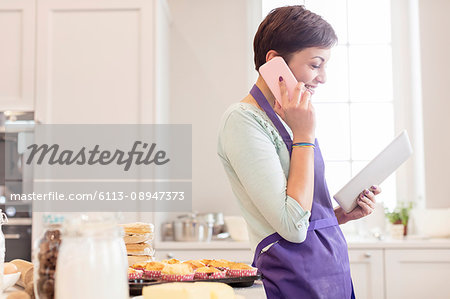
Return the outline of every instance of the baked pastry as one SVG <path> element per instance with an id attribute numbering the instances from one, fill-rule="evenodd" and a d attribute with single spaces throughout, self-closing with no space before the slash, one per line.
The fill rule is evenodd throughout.
<path id="1" fill-rule="evenodd" d="M 197 260 L 187 260 L 189 261 L 184 261 L 183 264 L 189 264 L 195 271 L 198 268 L 202 267 L 206 267 L 204 266 L 206 265 Z"/>
<path id="2" fill-rule="evenodd" d="M 227 270 L 229 267 L 230 261 L 222 259 L 217 259 L 219 260 L 212 260 L 212 261 L 208 263 L 208 266 L 214 267 L 220 270 Z"/>
<path id="3" fill-rule="evenodd" d="M 157 270 L 161 271 L 165 266 L 166 265 L 160 262 L 154 261 L 152 262 L 150 262 L 146 263 L 145 269 L 148 270 Z"/>
<path id="4" fill-rule="evenodd" d="M 148 262 L 138 262 L 140 263 L 136 263 L 131 266 L 131 268 L 139 270 L 141 270 L 145 269 Z"/>
<path id="5" fill-rule="evenodd" d="M 135 223 L 121 224 L 121 226 L 124 230 L 125 234 L 124 236 L 124 240 L 126 244 L 132 244 L 145 242 L 153 239 L 153 234 L 154 228 L 153 224 L 140 222 Z"/>
<path id="6" fill-rule="evenodd" d="M 197 279 L 212 279 L 225 278 L 226 274 L 226 271 L 222 271 L 216 268 L 212 267 L 201 267 L 197 269 L 196 268 L 194 278 Z"/>
<path id="7" fill-rule="evenodd" d="M 253 276 L 257 274 L 257 268 L 255 268 L 249 265 L 242 263 L 232 263 L 227 271 L 227 275 L 231 277 Z"/>
<path id="8" fill-rule="evenodd" d="M 181 264 L 166 264 L 162 270 L 161 273 L 161 277 L 163 280 L 170 281 L 189 281 L 194 279 L 194 272 L 191 266 L 187 264 L 183 264 L 179 263 Z"/>
<path id="9" fill-rule="evenodd" d="M 213 260 L 209 259 L 200 259 L 202 260 L 197 260 L 200 262 L 204 264 L 205 265 L 207 265 Z"/>
<path id="10" fill-rule="evenodd" d="M 246 270 L 255 269 L 249 265 L 242 263 L 231 263 L 229 266 L 230 269 L 242 270 Z"/>
<path id="11" fill-rule="evenodd" d="M 149 255 L 129 255 L 127 256 L 128 260 L 128 265 L 131 266 L 135 264 L 142 263 L 146 263 L 152 261 L 153 261 L 153 257 Z"/>
<path id="12" fill-rule="evenodd" d="M 149 255 L 153 256 L 154 252 L 154 251 L 151 245 L 147 243 L 137 243 L 135 244 L 126 244 L 126 248 L 128 256 L 129 255 Z"/>
<path id="13" fill-rule="evenodd" d="M 148 262 L 144 270 L 144 277 L 150 279 L 156 279 L 160 277 L 161 277 L 161 271 L 165 266 L 166 265 L 160 262 Z"/>
<path id="14" fill-rule="evenodd" d="M 141 270 L 137 270 L 132 268 L 128 268 L 128 279 L 131 280 L 141 279 L 143 275 L 143 271 Z"/>
<path id="15" fill-rule="evenodd" d="M 175 259 L 164 259 L 166 260 L 162 260 L 161 262 L 167 264 L 180 264 L 181 262 L 179 260 Z"/>

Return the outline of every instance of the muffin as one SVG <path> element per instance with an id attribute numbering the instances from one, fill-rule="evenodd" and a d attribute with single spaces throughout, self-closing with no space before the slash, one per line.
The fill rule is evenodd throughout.
<path id="1" fill-rule="evenodd" d="M 161 271 L 161 278 L 166 281 L 192 281 L 194 278 L 194 272 L 191 266 L 187 264 L 166 264 L 162 270 Z"/>
<path id="2" fill-rule="evenodd" d="M 137 262 L 139 263 L 135 263 L 130 267 L 136 270 L 143 270 L 145 269 L 148 262 Z"/>
<path id="3" fill-rule="evenodd" d="M 131 280 L 141 279 L 144 271 L 140 270 L 137 270 L 132 268 L 128 268 L 128 279 Z"/>
<path id="4" fill-rule="evenodd" d="M 220 259 L 218 260 L 213 260 L 208 263 L 207 266 L 214 267 L 222 271 L 230 269 L 229 268 L 230 261 L 224 260 L 225 259 Z"/>
<path id="5" fill-rule="evenodd" d="M 202 267 L 195 270 L 195 274 L 194 278 L 197 279 L 214 279 L 225 278 L 226 274 L 226 271 L 222 271 L 216 268 L 212 267 L 208 267 L 204 266 L 206 267 Z"/>
<path id="6" fill-rule="evenodd" d="M 249 265 L 242 263 L 231 263 L 228 270 L 227 271 L 227 275 L 231 277 L 253 276 L 257 274 L 257 268 L 252 267 Z"/>
<path id="7" fill-rule="evenodd" d="M 148 262 L 144 270 L 144 277 L 147 278 L 152 279 L 156 279 L 160 277 L 161 275 L 161 271 L 165 266 L 166 265 L 160 262 Z"/>
<path id="8" fill-rule="evenodd" d="M 205 264 L 204 264 L 197 260 L 187 260 L 189 261 L 184 261 L 183 264 L 187 264 L 191 266 L 194 269 L 192 270 L 196 270 L 198 268 L 205 267 Z"/>
<path id="9" fill-rule="evenodd" d="M 161 262 L 167 264 L 180 264 L 181 262 L 179 260 L 175 259 L 164 259 L 166 260 L 162 260 Z"/>

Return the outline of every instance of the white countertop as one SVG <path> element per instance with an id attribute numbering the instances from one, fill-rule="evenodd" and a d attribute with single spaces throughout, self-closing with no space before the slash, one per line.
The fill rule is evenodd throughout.
<path id="1" fill-rule="evenodd" d="M 373 239 L 364 239 L 357 237 L 347 237 L 347 240 L 349 249 L 450 249 L 450 238 L 444 238 L 440 239 L 434 238 L 427 239 L 425 238 L 411 237 L 401 240 L 387 239 L 383 240 Z M 250 249 L 250 245 L 249 242 L 242 242 L 219 240 L 218 241 L 204 242 L 157 242 L 154 246 L 156 250 L 196 250 L 200 249 L 207 250 L 241 250 Z"/>

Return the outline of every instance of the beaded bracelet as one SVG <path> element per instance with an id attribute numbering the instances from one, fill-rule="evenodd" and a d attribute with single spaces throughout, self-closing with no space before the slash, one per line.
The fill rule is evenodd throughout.
<path id="1" fill-rule="evenodd" d="M 301 147 L 307 147 L 315 149 L 313 148 L 315 148 L 315 144 L 311 143 L 306 143 L 303 142 L 299 143 L 294 143 L 292 146 L 292 148 Z"/>

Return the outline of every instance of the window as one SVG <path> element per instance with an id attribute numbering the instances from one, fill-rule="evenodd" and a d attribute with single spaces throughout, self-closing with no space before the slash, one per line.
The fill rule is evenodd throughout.
<path id="1" fill-rule="evenodd" d="M 321 0 L 285 1 L 263 0 L 262 5 L 263 18 L 272 8 L 292 4 L 304 4 L 306 8 L 320 15 L 332 25 L 338 36 L 340 42 L 333 49 L 327 69 L 327 83 L 319 87 L 312 100 L 316 109 L 317 124 L 316 135 L 320 143 L 326 166 L 326 176 L 331 195 L 335 194 L 339 189 L 394 138 L 394 112 L 393 89 L 392 54 L 390 16 L 390 0 Z M 390 209 L 396 206 L 396 180 L 394 174 L 381 184 L 383 191 L 376 199 Z"/>

